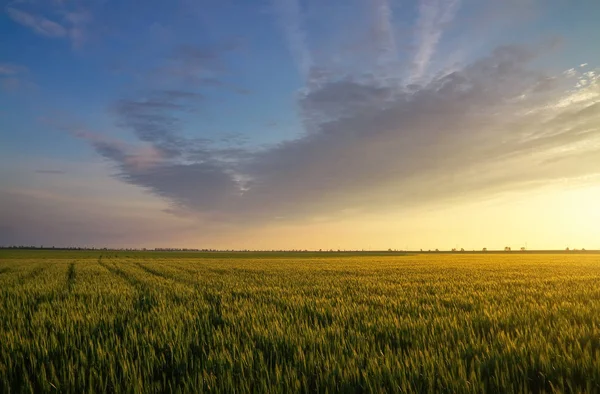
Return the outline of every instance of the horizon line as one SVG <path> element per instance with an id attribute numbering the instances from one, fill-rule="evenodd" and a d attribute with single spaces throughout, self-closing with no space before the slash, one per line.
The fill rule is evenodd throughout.
<path id="1" fill-rule="evenodd" d="M 404 249 L 322 249 L 237 249 L 233 248 L 229 249 L 205 248 L 136 248 L 92 247 L 74 246 L 70 247 L 40 246 L 0 246 L 0 250 L 30 250 L 83 251 L 100 251 L 155 252 L 187 252 L 210 253 L 325 253 L 383 253 L 387 254 L 402 253 L 418 254 L 423 253 L 469 254 L 502 253 L 510 254 L 527 253 L 531 254 L 540 253 L 571 253 L 575 252 L 586 253 L 600 253 L 600 249 L 571 248 L 559 249 L 527 249 L 523 248 L 519 249 L 493 249 L 483 248 L 478 250 L 472 249 L 468 250 L 438 249 L 420 249 L 416 250 Z"/>

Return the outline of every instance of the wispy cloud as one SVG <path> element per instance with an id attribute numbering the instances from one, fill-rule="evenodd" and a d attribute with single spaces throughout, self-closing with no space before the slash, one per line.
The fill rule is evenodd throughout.
<path id="1" fill-rule="evenodd" d="M 393 18 L 393 14 L 389 0 L 375 0 L 370 3 L 373 9 L 373 13 L 375 18 L 374 25 L 375 44 L 378 48 L 380 54 L 379 59 L 379 66 L 383 74 L 390 74 L 392 68 L 397 67 L 398 55 L 394 29 L 392 24 Z"/>
<path id="2" fill-rule="evenodd" d="M 7 7 L 6 11 L 10 18 L 22 25 L 31 29 L 36 33 L 43 36 L 57 38 L 67 36 L 67 29 L 60 24 L 44 17 L 43 16 L 31 14 L 11 7 Z"/>
<path id="3" fill-rule="evenodd" d="M 29 12 L 11 7 L 7 7 L 6 11 L 10 18 L 22 25 L 29 28 L 39 35 L 52 38 L 66 38 L 70 40 L 73 48 L 78 49 L 82 47 L 88 37 L 88 28 L 92 20 L 92 15 L 90 11 L 81 7 L 81 4 L 73 5 L 66 2 L 55 2 L 50 4 L 46 3 L 45 7 L 37 3 L 33 3 L 28 6 L 34 6 L 35 12 Z M 42 11 L 56 16 L 60 16 L 60 22 L 47 18 Z"/>
<path id="4" fill-rule="evenodd" d="M 272 5 L 275 11 L 277 21 L 284 33 L 289 50 L 293 58 L 297 68 L 301 75 L 306 79 L 308 78 L 313 64 L 313 60 L 307 42 L 307 36 L 306 31 L 303 26 L 303 17 L 300 5 L 299 0 L 272 0 Z"/>
<path id="5" fill-rule="evenodd" d="M 12 91 L 17 90 L 24 85 L 28 85 L 31 86 L 31 83 L 27 81 L 28 68 L 24 66 L 12 63 L 0 63 L 0 85 L 3 90 Z"/>
<path id="6" fill-rule="evenodd" d="M 164 155 L 152 145 L 132 145 L 120 140 L 114 138 L 110 138 L 102 134 L 71 126 L 67 126 L 63 128 L 77 138 L 85 141 L 92 145 L 98 154 L 112 162 L 118 163 L 129 171 L 146 170 L 165 160 Z"/>
<path id="7" fill-rule="evenodd" d="M 11 76 L 15 75 L 20 74 L 27 71 L 27 68 L 23 66 L 12 63 L 0 63 L 0 76 Z"/>
<path id="8" fill-rule="evenodd" d="M 64 13 L 64 18 L 70 25 L 68 32 L 68 36 L 74 48 L 81 48 L 85 42 L 87 38 L 87 30 L 88 26 L 92 20 L 92 16 L 90 12 L 85 10 L 78 10 L 76 11 L 69 11 Z"/>
<path id="9" fill-rule="evenodd" d="M 223 88 L 240 93 L 244 90 L 233 84 L 226 82 L 222 77 L 230 71 L 226 61 L 226 57 L 241 48 L 242 44 L 237 40 L 229 39 L 210 45 L 199 46 L 193 45 L 181 45 L 172 50 L 161 65 L 149 71 L 150 79 L 149 83 L 171 86 L 192 87 L 196 89 L 209 88 Z"/>
<path id="10" fill-rule="evenodd" d="M 419 0 L 419 15 L 414 33 L 416 49 L 410 74 L 408 78 L 410 82 L 418 82 L 425 74 L 432 58 L 447 26 L 453 19 L 457 11 L 460 4 L 460 0 Z"/>

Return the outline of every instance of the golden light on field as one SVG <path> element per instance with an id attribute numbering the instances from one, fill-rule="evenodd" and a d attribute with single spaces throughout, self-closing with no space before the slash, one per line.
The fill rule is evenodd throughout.
<path id="1" fill-rule="evenodd" d="M 597 254 L 461 255 L 441 254 L 399 255 L 277 254 L 116 251 L 74 251 L 0 251 L 0 287 L 3 297 L 0 307 L 0 392 L 172 392 L 269 392 L 280 393 L 353 392 L 398 392 L 515 393 L 559 392 L 594 393 L 600 378 L 597 337 L 600 320 L 600 267 Z"/>

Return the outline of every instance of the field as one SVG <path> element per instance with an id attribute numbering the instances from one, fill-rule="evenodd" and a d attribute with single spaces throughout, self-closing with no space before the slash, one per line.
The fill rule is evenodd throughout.
<path id="1" fill-rule="evenodd" d="M 436 392 L 459 393 L 502 392 L 600 392 L 600 255 L 536 254 L 433 254 L 423 255 L 231 254 L 103 252 L 0 252 L 0 392 L 220 392 L 224 393 L 265 392 Z"/>

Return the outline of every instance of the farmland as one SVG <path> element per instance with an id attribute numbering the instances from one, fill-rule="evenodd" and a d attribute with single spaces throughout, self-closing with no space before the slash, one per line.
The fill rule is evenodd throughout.
<path id="1" fill-rule="evenodd" d="M 0 392 L 276 392 L 437 392 L 460 393 L 501 392 L 600 392 L 600 255 L 534 254 L 460 254 L 394 255 L 258 254 L 146 253 L 103 251 L 87 252 L 54 252 L 0 251 Z"/>

